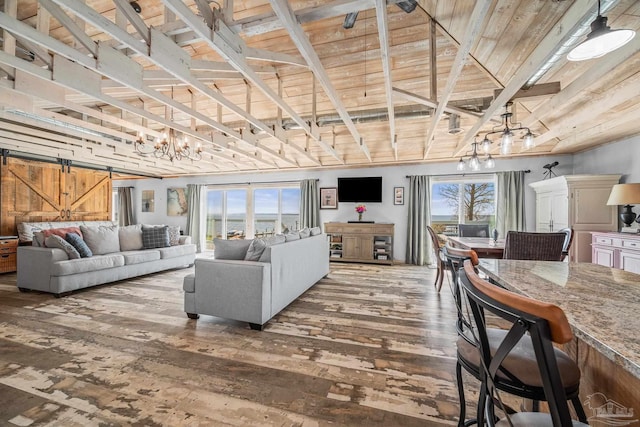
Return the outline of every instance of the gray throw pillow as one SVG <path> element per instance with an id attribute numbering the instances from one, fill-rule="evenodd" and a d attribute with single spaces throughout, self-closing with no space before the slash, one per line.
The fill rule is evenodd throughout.
<path id="1" fill-rule="evenodd" d="M 82 258 L 92 257 L 93 255 L 90 249 L 84 241 L 78 234 L 72 233 L 66 233 L 65 240 L 71 244 L 78 252 Z"/>
<path id="2" fill-rule="evenodd" d="M 169 247 L 170 245 L 168 226 L 159 226 L 155 227 L 142 225 L 142 235 L 143 245 L 144 249 L 151 249 L 156 248 Z"/>
<path id="3" fill-rule="evenodd" d="M 45 241 L 44 233 L 41 231 L 37 231 L 33 233 L 33 235 L 32 246 L 43 247 L 44 245 L 44 239 Z"/>
<path id="4" fill-rule="evenodd" d="M 322 232 L 321 228 L 319 227 L 314 227 L 310 229 L 311 235 L 311 236 L 315 236 L 321 234 Z"/>
<path id="5" fill-rule="evenodd" d="M 143 249 L 142 234 L 142 230 L 141 225 L 131 225 L 123 227 L 119 227 L 118 231 L 120 247 L 120 251 L 128 251 L 139 250 Z"/>
<path id="6" fill-rule="evenodd" d="M 267 245 L 267 247 L 264 251 L 260 257 L 258 261 L 261 262 L 266 262 L 271 263 L 271 247 L 277 245 L 285 243 L 285 238 L 283 234 L 278 234 L 264 239 Z"/>
<path id="7" fill-rule="evenodd" d="M 267 246 L 267 245 L 264 239 L 257 238 L 252 240 L 249 246 L 246 254 L 244 260 L 251 261 L 258 261 L 263 253 Z"/>
<path id="8" fill-rule="evenodd" d="M 303 228 L 303 229 L 299 231 L 300 238 L 302 239 L 307 238 L 311 236 L 311 230 L 308 228 Z"/>
<path id="9" fill-rule="evenodd" d="M 297 240 L 301 239 L 300 238 L 300 234 L 298 232 L 294 232 L 290 233 L 284 234 L 286 242 Z"/>
<path id="10" fill-rule="evenodd" d="M 83 239 L 94 255 L 99 255 L 120 252 L 120 246 L 118 228 L 117 226 L 108 226 L 88 227 L 81 224 L 80 229 L 83 235 Z"/>
<path id="11" fill-rule="evenodd" d="M 45 239 L 45 243 L 46 247 L 53 248 L 58 248 L 64 250 L 69 258 L 70 259 L 77 259 L 81 258 L 80 253 L 76 250 L 74 246 L 61 237 L 57 235 L 50 235 Z"/>
<path id="12" fill-rule="evenodd" d="M 214 259 L 239 260 L 244 260 L 249 247 L 251 243 L 251 240 L 239 239 L 230 240 L 215 238 L 214 241 Z"/>

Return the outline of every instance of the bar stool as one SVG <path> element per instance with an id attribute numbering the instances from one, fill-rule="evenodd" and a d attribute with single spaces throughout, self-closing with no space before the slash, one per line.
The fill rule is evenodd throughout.
<path id="1" fill-rule="evenodd" d="M 558 427 L 586 425 L 586 417 L 578 396 L 580 370 L 567 354 L 554 347 L 552 343 L 565 344 L 574 337 L 564 312 L 557 306 L 522 296 L 489 283 L 478 276 L 471 261 L 466 260 L 459 274 L 461 292 L 469 304 L 478 343 L 476 350 L 479 360 L 481 388 L 477 416 L 478 426 L 486 421 L 488 426 L 549 426 Z M 520 396 L 547 401 L 550 413 L 526 412 L 510 415 L 501 400 L 499 390 Z M 485 313 L 490 313 L 511 323 L 510 329 L 499 336 L 491 329 L 486 327 Z M 495 425 L 495 403 L 503 411 L 506 417 Z M 571 400 L 580 422 L 572 421 L 567 400 Z"/>
<path id="2" fill-rule="evenodd" d="M 427 229 L 431 239 L 434 253 L 437 270 L 436 281 L 435 279 L 434 285 L 439 293 L 442 286 L 443 280 L 445 273 L 446 267 L 441 250 L 442 248 L 438 239 L 437 234 L 433 228 L 427 225 Z"/>

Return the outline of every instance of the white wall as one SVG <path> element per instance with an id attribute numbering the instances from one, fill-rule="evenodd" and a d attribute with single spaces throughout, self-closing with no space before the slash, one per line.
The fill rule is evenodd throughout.
<path id="1" fill-rule="evenodd" d="M 622 174 L 621 183 L 635 183 L 640 182 L 640 136 L 636 136 L 613 143 L 597 147 L 593 149 L 580 153 L 574 154 L 574 174 Z"/>
<path id="2" fill-rule="evenodd" d="M 218 175 L 169 179 L 147 179 L 116 181 L 113 186 L 133 186 L 135 219 L 136 223 L 180 225 L 184 229 L 186 225 L 186 217 L 166 216 L 167 188 L 184 187 L 188 184 L 218 184 L 281 181 L 296 181 L 304 179 L 319 178 L 319 187 L 337 187 L 337 177 L 383 176 L 383 203 L 366 203 L 367 211 L 362 219 L 395 224 L 394 258 L 399 261 L 405 261 L 406 245 L 408 180 L 406 175 L 432 175 L 457 174 L 455 162 L 414 165 L 344 169 L 320 169 L 286 172 L 235 174 L 223 176 Z M 532 172 L 526 175 L 526 193 L 525 197 L 527 229 L 533 230 L 535 225 L 535 195 L 528 184 L 542 179 L 544 170 L 542 166 L 557 160 L 561 164 L 553 170 L 559 175 L 570 174 L 574 168 L 571 155 L 529 158 L 498 159 L 495 171 L 522 170 L 528 169 Z M 337 210 L 320 210 L 321 222 L 357 220 L 354 203 L 339 203 Z M 155 213 L 141 213 L 141 198 L 142 190 L 155 190 Z M 393 205 L 393 187 L 405 187 L 405 205 Z"/>

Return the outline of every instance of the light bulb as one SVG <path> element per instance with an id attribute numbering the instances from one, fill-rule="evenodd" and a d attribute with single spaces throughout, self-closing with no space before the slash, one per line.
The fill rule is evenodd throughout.
<path id="1" fill-rule="evenodd" d="M 461 157 L 458 163 L 457 168 L 458 171 L 462 171 L 465 170 L 466 166 L 466 165 L 463 159 Z"/>
<path id="2" fill-rule="evenodd" d="M 490 152 L 492 142 L 485 136 L 484 140 L 482 142 L 481 147 L 484 153 L 487 154 Z"/>
<path id="3" fill-rule="evenodd" d="M 534 137 L 530 130 L 528 130 L 523 139 L 523 144 L 525 149 L 529 149 L 534 147 Z"/>
<path id="4" fill-rule="evenodd" d="M 471 170 L 476 171 L 479 169 L 480 165 L 479 159 L 478 158 L 476 154 L 474 153 L 471 158 L 470 157 L 469 163 Z"/>
<path id="5" fill-rule="evenodd" d="M 513 141 L 513 134 L 508 128 L 503 132 L 502 137 L 502 145 L 511 145 Z"/>
<path id="6" fill-rule="evenodd" d="M 488 169 L 493 169 L 495 166 L 495 161 L 491 155 L 490 154 L 485 162 L 485 167 Z"/>

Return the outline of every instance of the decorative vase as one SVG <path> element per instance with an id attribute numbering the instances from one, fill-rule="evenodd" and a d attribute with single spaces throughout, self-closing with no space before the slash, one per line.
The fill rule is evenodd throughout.
<path id="1" fill-rule="evenodd" d="M 362 221 L 362 213 L 358 213 L 358 221 Z"/>

